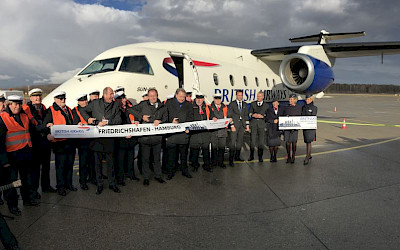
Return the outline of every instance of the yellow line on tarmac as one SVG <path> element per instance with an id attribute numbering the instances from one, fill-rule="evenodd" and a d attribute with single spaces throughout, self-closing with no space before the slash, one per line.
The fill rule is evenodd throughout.
<path id="1" fill-rule="evenodd" d="M 364 126 L 368 126 L 385 127 L 400 127 L 400 125 L 387 124 L 383 124 L 367 123 L 362 123 L 346 122 L 346 125 L 351 125 Z M 318 120 L 318 123 L 322 123 L 337 124 L 341 124 L 344 122 L 340 121 L 334 121 L 322 120 Z"/>

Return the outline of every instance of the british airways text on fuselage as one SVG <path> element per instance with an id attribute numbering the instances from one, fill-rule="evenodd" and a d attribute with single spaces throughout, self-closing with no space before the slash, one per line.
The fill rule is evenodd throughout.
<path id="1" fill-rule="evenodd" d="M 243 101 L 252 101 L 256 100 L 257 93 L 261 91 L 264 92 L 264 100 L 268 102 L 270 102 L 274 99 L 281 100 L 287 100 L 289 95 L 291 94 L 291 91 L 287 89 L 268 90 L 258 89 L 243 89 Z M 217 94 L 221 93 L 222 97 L 222 102 L 227 103 L 231 102 L 231 101 L 235 100 L 235 94 L 236 90 L 234 89 L 215 89 L 214 93 Z"/>

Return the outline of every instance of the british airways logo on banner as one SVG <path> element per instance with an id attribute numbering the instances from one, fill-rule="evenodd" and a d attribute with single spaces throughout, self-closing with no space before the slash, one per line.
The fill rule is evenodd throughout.
<path id="1" fill-rule="evenodd" d="M 178 73 L 173 60 L 171 57 L 168 57 L 163 59 L 163 66 L 168 72 L 177 77 L 178 77 Z M 200 61 L 193 60 L 194 65 L 200 67 L 212 67 L 219 66 L 219 64 L 212 63 Z"/>

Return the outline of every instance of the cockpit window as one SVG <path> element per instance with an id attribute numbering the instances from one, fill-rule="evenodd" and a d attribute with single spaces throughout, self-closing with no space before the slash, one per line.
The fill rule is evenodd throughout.
<path id="1" fill-rule="evenodd" d="M 121 64 L 119 71 L 137 73 L 148 74 L 153 75 L 153 71 L 146 57 L 144 56 L 127 56 L 129 57 L 124 57 L 124 58 Z"/>
<path id="2" fill-rule="evenodd" d="M 100 73 L 111 71 L 114 71 L 116 68 L 118 64 L 120 57 L 116 57 L 116 58 L 105 59 L 94 61 L 82 71 L 79 75 L 95 74 Z"/>

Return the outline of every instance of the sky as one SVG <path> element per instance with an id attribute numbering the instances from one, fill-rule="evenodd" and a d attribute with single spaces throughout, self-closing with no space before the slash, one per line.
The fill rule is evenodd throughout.
<path id="1" fill-rule="evenodd" d="M 0 88 L 10 88 L 23 85 L 54 83 L 61 83 L 68 79 L 100 53 L 113 47 L 127 44 L 152 41 L 173 41 L 207 43 L 253 49 L 273 48 L 292 45 L 288 39 L 292 37 L 318 34 L 323 28 L 331 33 L 365 31 L 368 35 L 364 37 L 334 42 L 359 42 L 400 41 L 400 1 L 346 0 L 248 0 L 244 1 L 230 0 L 67 0 L 0 0 Z M 338 59 L 334 68 L 335 82 L 345 83 L 393 84 L 400 85 L 400 55 L 385 56 L 383 65 L 380 57 L 363 57 L 347 59 Z"/>

